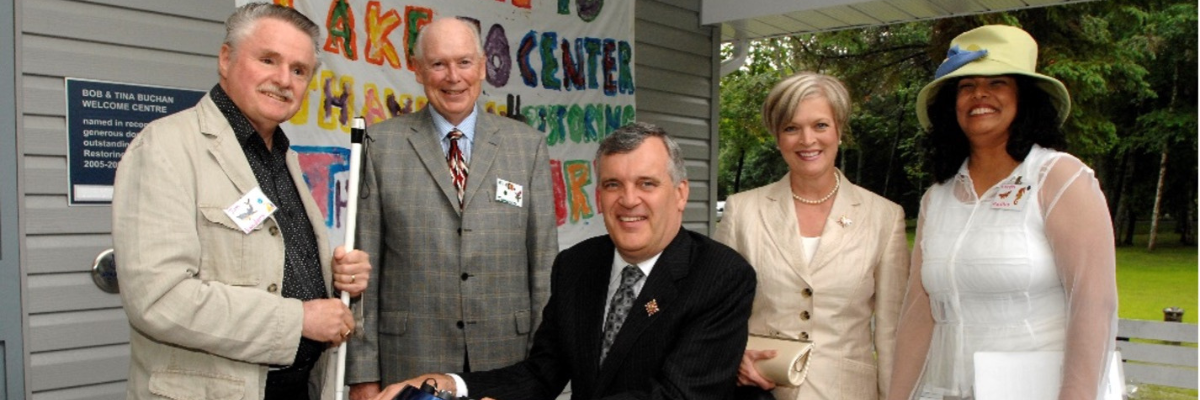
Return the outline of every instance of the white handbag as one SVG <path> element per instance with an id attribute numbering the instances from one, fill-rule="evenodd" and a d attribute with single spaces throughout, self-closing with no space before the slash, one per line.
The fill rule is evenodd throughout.
<path id="1" fill-rule="evenodd" d="M 755 366 L 760 374 L 781 386 L 798 387 L 805 381 L 814 344 L 813 342 L 750 334 L 748 340 L 746 350 L 776 350 L 776 357 L 755 362 Z"/>

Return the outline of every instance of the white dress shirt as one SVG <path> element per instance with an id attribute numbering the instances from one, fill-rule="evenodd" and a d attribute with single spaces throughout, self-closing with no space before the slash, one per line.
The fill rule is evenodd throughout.
<path id="1" fill-rule="evenodd" d="M 471 112 L 461 123 L 456 126 L 452 124 L 447 120 L 434 108 L 430 108 L 432 119 L 437 132 L 439 142 L 443 151 L 443 155 L 448 155 L 450 140 L 447 135 L 454 129 L 458 129 L 463 135 L 464 140 L 459 141 L 459 148 L 463 154 L 464 160 L 469 166 L 472 154 L 474 133 L 479 111 L 478 105 L 476 105 Z"/>
<path id="2" fill-rule="evenodd" d="M 610 279 L 607 292 L 604 310 L 606 317 L 614 295 L 619 288 L 623 270 L 625 266 L 632 264 L 625 261 L 615 249 L 610 275 Z M 661 254 L 661 252 L 644 261 L 635 265 L 643 272 L 643 278 L 634 284 L 633 290 L 635 299 L 639 294 Z"/>

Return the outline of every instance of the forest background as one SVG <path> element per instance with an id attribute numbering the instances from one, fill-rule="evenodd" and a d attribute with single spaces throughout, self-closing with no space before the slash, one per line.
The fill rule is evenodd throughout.
<path id="1" fill-rule="evenodd" d="M 718 198 L 768 184 L 785 175 L 787 168 L 759 116 L 761 105 L 772 84 L 798 71 L 815 71 L 838 77 L 847 85 L 854 103 L 847 138 L 839 152 L 838 166 L 853 182 L 901 204 L 910 218 L 917 216 L 921 196 L 932 182 L 922 163 L 919 128 L 914 109 L 916 94 L 932 77 L 954 36 L 984 24 L 1006 24 L 1024 28 L 1040 45 L 1038 71 L 1063 81 L 1072 96 L 1072 112 L 1064 128 L 1069 141 L 1069 151 L 1094 168 L 1108 201 L 1119 246 L 1134 245 L 1136 233 L 1150 233 L 1137 244 L 1155 248 L 1159 233 L 1168 233 L 1173 246 L 1188 246 L 1195 254 L 1197 215 L 1197 3 L 1193 0 L 1106 0 L 1075 4 L 757 40 L 750 43 L 748 60 L 741 69 L 721 78 L 720 138 Z M 731 58 L 733 47 L 727 43 L 722 50 L 725 59 Z"/>

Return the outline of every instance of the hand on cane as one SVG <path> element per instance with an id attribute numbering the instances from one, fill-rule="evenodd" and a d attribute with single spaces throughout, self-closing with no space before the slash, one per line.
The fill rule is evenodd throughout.
<path id="1" fill-rule="evenodd" d="M 346 251 L 344 246 L 338 246 L 334 251 L 332 264 L 333 278 L 333 285 L 335 289 L 349 293 L 352 298 L 357 298 L 368 287 L 370 276 L 371 267 L 367 253 L 357 250 Z"/>
<path id="2" fill-rule="evenodd" d="M 355 322 L 349 309 L 338 299 L 317 299 L 303 302 L 303 321 L 302 336 L 320 342 L 339 344 L 346 340 L 355 327 Z"/>

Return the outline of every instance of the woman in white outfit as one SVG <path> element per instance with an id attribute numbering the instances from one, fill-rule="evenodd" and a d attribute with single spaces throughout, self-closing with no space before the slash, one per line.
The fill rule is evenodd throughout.
<path id="1" fill-rule="evenodd" d="M 1070 95 L 1060 81 L 1035 72 L 1037 44 L 1027 32 L 1014 27 L 995 25 L 974 29 L 954 38 L 947 58 L 932 81 L 919 94 L 916 108 L 921 125 L 928 131 L 926 161 L 936 182 L 922 197 L 910 280 L 897 334 L 896 360 L 888 399 L 952 400 L 976 398 L 974 360 L 976 352 L 1016 352 L 1049 351 L 1063 353 L 1062 384 L 1058 399 L 1098 399 L 1115 337 L 1117 304 L 1113 231 L 1106 202 L 1092 170 L 1072 155 L 1057 150 L 1066 146 L 1061 126 L 1069 113 Z"/>

